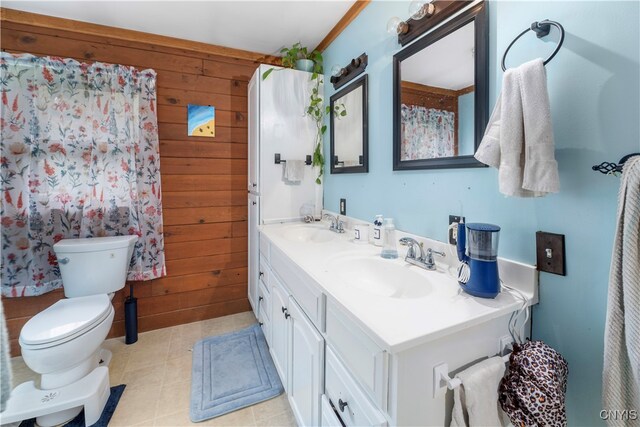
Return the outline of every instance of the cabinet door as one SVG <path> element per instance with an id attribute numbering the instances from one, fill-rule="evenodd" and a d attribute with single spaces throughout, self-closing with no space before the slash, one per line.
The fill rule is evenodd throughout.
<path id="1" fill-rule="evenodd" d="M 259 177 L 259 133 L 260 129 L 259 124 L 259 71 L 253 77 L 249 84 L 248 91 L 248 121 L 249 125 L 248 140 L 248 191 L 259 193 L 258 181 Z"/>
<path id="2" fill-rule="evenodd" d="M 315 426 L 320 425 L 320 405 L 323 388 L 324 342 L 323 338 L 307 318 L 294 300 L 290 296 L 288 309 L 290 314 L 291 330 L 289 350 L 289 388 L 288 393 L 292 409 L 299 423 L 305 426 Z"/>
<path id="3" fill-rule="evenodd" d="M 272 277 L 271 304 L 272 310 L 270 318 L 271 322 L 271 345 L 270 350 L 274 363 L 279 374 L 284 388 L 288 391 L 287 353 L 288 345 L 288 339 L 290 322 L 288 320 L 289 315 L 288 310 L 288 294 L 275 276 Z"/>
<path id="4" fill-rule="evenodd" d="M 258 219 L 259 218 L 260 198 L 253 194 L 249 194 L 248 199 L 248 298 L 256 316 L 259 316 L 257 303 L 258 291 L 259 269 L 259 242 Z"/>

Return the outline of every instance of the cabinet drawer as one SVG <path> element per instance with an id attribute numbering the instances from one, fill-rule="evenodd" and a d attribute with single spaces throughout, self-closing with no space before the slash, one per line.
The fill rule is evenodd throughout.
<path id="1" fill-rule="evenodd" d="M 259 323 L 261 327 L 266 340 L 269 347 L 271 346 L 272 339 L 271 338 L 272 327 L 272 323 L 269 318 L 265 316 L 261 316 L 260 320 L 259 318 Z"/>
<path id="2" fill-rule="evenodd" d="M 274 274 L 278 276 L 303 310 L 318 330 L 323 331 L 323 327 L 325 298 L 317 284 L 312 278 L 274 245 L 271 249 L 271 259 L 270 266 Z"/>
<path id="3" fill-rule="evenodd" d="M 258 271 L 259 279 L 260 281 L 264 282 L 264 285 L 266 285 L 267 293 L 270 288 L 271 282 L 270 283 L 272 273 L 265 259 L 261 255 L 259 265 L 259 273 Z"/>
<path id="4" fill-rule="evenodd" d="M 262 328 L 268 345 L 271 345 L 271 322 L 270 318 L 271 314 L 271 300 L 270 295 L 264 283 L 260 279 L 258 290 L 258 305 L 259 309 L 258 314 L 258 321 Z"/>
<path id="5" fill-rule="evenodd" d="M 342 423 L 338 417 L 327 396 L 323 394 L 321 400 L 321 427 L 343 427 Z"/>
<path id="6" fill-rule="evenodd" d="M 343 366 L 329 346 L 327 346 L 326 351 L 325 394 L 336 409 L 336 412 L 342 421 L 347 426 L 386 426 L 387 422 L 382 412 L 371 403 L 364 392 L 360 389 L 345 367 Z"/>
<path id="7" fill-rule="evenodd" d="M 269 320 L 271 316 L 271 299 L 269 291 L 268 293 L 268 288 L 264 282 L 261 280 L 259 281 L 258 294 L 259 316 L 261 317 L 264 315 Z"/>
<path id="8" fill-rule="evenodd" d="M 388 373 L 388 354 L 376 345 L 374 341 L 370 339 L 360 327 L 346 315 L 340 307 L 332 301 L 328 301 L 326 315 L 326 338 L 348 369 L 370 397 L 381 409 L 387 411 Z"/>

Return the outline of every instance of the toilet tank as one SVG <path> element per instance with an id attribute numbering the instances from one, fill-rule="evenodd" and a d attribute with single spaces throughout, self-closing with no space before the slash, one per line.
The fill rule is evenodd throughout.
<path id="1" fill-rule="evenodd" d="M 65 296 L 68 298 L 111 293 L 123 288 L 126 282 L 127 273 L 137 236 L 116 236 L 112 237 L 103 237 L 72 239 L 64 239 L 55 244 L 53 248 L 58 259 Z"/>

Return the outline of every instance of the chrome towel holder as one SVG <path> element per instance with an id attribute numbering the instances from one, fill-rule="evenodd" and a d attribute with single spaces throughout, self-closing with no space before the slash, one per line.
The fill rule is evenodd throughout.
<path id="1" fill-rule="evenodd" d="M 565 33 L 563 26 L 556 21 L 552 21 L 547 19 L 547 20 L 533 22 L 530 27 L 521 32 L 509 45 L 505 51 L 502 58 L 501 65 L 503 71 L 506 71 L 505 60 L 509 51 L 516 41 L 529 31 L 534 31 L 539 39 L 548 35 L 552 26 L 556 27 L 560 32 L 560 38 L 555 49 L 548 58 L 543 61 L 544 66 L 553 59 L 560 49 L 564 41 Z"/>

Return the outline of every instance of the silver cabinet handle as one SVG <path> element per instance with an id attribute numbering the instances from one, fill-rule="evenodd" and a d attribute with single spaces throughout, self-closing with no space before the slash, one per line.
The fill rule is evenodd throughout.
<path id="1" fill-rule="evenodd" d="M 61 264 L 66 264 L 70 262 L 69 258 L 65 258 L 67 257 L 60 259 L 58 259 L 58 263 Z"/>

